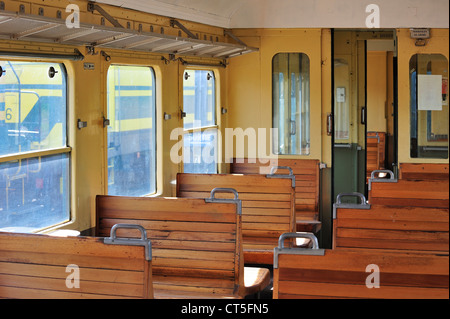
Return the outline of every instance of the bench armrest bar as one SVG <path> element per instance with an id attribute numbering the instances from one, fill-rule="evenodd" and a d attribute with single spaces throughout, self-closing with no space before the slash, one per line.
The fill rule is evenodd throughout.
<path id="1" fill-rule="evenodd" d="M 370 209 L 371 205 L 367 203 L 367 201 L 364 195 L 360 193 L 356 192 L 352 192 L 354 193 L 342 193 L 337 195 L 335 204 L 333 204 L 333 219 L 337 219 L 337 208 L 341 208 L 360 209 Z M 360 203 L 358 204 L 346 203 L 342 203 L 341 201 L 342 197 L 356 197 L 360 198 Z"/>
<path id="2" fill-rule="evenodd" d="M 279 237 L 278 244 L 278 248 L 283 249 L 285 248 L 284 243 L 285 239 L 290 238 L 304 238 L 311 239 L 313 245 L 311 249 L 319 249 L 319 245 L 317 237 L 312 233 L 304 232 L 296 232 L 294 233 L 284 233 Z"/>
<path id="3" fill-rule="evenodd" d="M 317 238 L 313 233 L 303 232 L 298 232 L 294 233 L 286 233 L 282 234 L 279 238 L 278 247 L 274 247 L 274 263 L 273 265 L 274 269 L 278 268 L 278 255 L 281 254 L 304 255 L 319 255 L 323 256 L 325 253 L 325 249 L 319 249 L 319 246 Z M 284 248 L 284 240 L 288 238 L 306 238 L 311 239 L 313 244 L 312 248 Z"/>
<path id="4" fill-rule="evenodd" d="M 242 203 L 240 199 L 238 197 L 238 193 L 235 189 L 231 188 L 215 188 L 210 192 L 210 197 L 205 199 L 205 202 L 210 203 L 235 203 L 237 207 L 237 213 L 238 215 L 242 215 Z M 230 193 L 234 194 L 234 199 L 216 198 L 215 195 L 217 193 L 219 192 L 226 193 Z"/>
<path id="5" fill-rule="evenodd" d="M 382 170 L 375 170 L 371 172 L 371 179 L 376 179 L 375 174 L 384 173 L 388 174 L 390 175 L 389 179 L 392 180 L 396 179 L 394 174 L 391 170 L 384 169 Z"/>
<path id="6" fill-rule="evenodd" d="M 150 239 L 147 239 L 147 234 L 145 229 L 141 225 L 131 224 L 116 224 L 111 228 L 110 237 L 104 238 L 104 244 L 118 245 L 141 246 L 145 246 L 145 259 L 148 261 L 152 260 L 152 256 L 151 243 Z M 116 232 L 118 228 L 131 229 L 135 229 L 140 231 L 141 235 L 141 239 L 133 238 L 118 238 Z"/>
<path id="7" fill-rule="evenodd" d="M 367 203 L 367 201 L 364 195 L 360 193 L 356 192 L 351 192 L 353 193 L 341 193 L 337 195 L 336 200 L 336 204 L 342 204 L 341 201 L 342 197 L 356 197 L 360 198 L 360 204 L 358 205 L 366 205 Z"/>
<path id="8" fill-rule="evenodd" d="M 291 168 L 287 166 L 272 166 L 269 174 L 266 175 L 266 178 L 282 178 L 291 179 L 292 181 L 292 187 L 295 188 L 295 176 L 293 172 L 292 168 Z M 279 169 L 285 169 L 289 170 L 289 175 L 283 174 L 275 174 L 275 172 Z"/>
<path id="9" fill-rule="evenodd" d="M 372 182 L 391 183 L 395 183 L 398 181 L 395 177 L 395 175 L 392 171 L 388 170 L 375 170 L 371 172 L 371 177 L 368 182 L 368 189 L 370 192 Z M 386 173 L 390 175 L 390 177 L 389 179 L 385 178 L 377 178 L 373 176 L 378 173 Z"/>

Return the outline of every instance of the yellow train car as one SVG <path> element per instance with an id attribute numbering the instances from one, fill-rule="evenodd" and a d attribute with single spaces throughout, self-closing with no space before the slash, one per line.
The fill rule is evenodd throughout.
<path id="1" fill-rule="evenodd" d="M 395 290 L 400 291 L 398 298 L 448 297 L 448 241 L 448 165 L 449 161 L 448 44 L 448 1 L 330 1 L 258 0 L 174 1 L 0 0 L 0 230 L 6 249 L 0 248 L 0 297 L 39 297 L 39 283 L 21 286 L 20 273 L 4 275 L 15 266 L 14 253 L 14 236 L 43 236 L 68 231 L 81 237 L 105 237 L 105 226 L 114 240 L 113 224 L 139 224 L 118 232 L 125 236 L 143 227 L 142 240 L 154 241 L 154 293 L 148 293 L 152 277 L 145 273 L 145 296 L 186 297 L 225 296 L 225 282 L 202 295 L 195 280 L 182 279 L 201 269 L 176 268 L 159 273 L 167 264 L 158 265 L 158 258 L 170 264 L 186 246 L 197 247 L 188 256 L 209 256 L 203 243 L 192 244 L 190 220 L 200 229 L 197 239 L 217 228 L 223 215 L 204 218 L 202 207 L 196 217 L 192 210 L 201 204 L 185 202 L 186 211 L 173 211 L 163 205 L 162 198 L 191 196 L 222 201 L 223 208 L 238 201 L 242 216 L 236 229 L 238 249 L 226 242 L 208 265 L 230 266 L 228 257 L 233 256 L 234 270 L 218 276 L 218 269 L 209 272 L 215 281 L 235 277 L 233 296 L 269 298 L 396 298 Z M 256 262 L 271 270 L 270 286 L 244 286 L 237 273 Z M 367 270 L 355 270 L 358 259 L 383 264 L 381 285 L 386 284 L 385 294 L 370 289 L 364 281 Z M 257 238 L 265 246 L 287 223 L 293 227 L 262 255 L 247 250 L 246 237 Z M 157 281 L 176 272 L 184 291 L 170 296 L 168 284 Z M 100 287 L 91 295 L 75 294 L 65 285 L 55 296 L 65 298 L 110 296 Z M 257 178 L 230 187 L 227 181 L 235 176 L 265 175 L 268 179 L 251 185 Z M 102 217 L 100 199 L 103 195 L 123 201 L 108 207 L 108 217 Z M 227 308 L 232 313 L 265 313 L 266 307 Z M 434 273 L 424 273 L 410 265 L 426 261 Z M 203 188 L 206 179 L 217 180 L 206 194 Z M 285 180 L 293 181 L 289 196 L 283 193 Z M 231 194 L 219 196 L 212 189 L 221 189 L 232 188 Z M 261 272 L 259 285 L 267 281 L 267 272 Z M 259 219 L 262 211 L 271 206 L 272 212 Z M 410 290 L 400 278 L 413 281 Z M 323 261 L 308 260 L 322 253 Z M 283 216 L 285 209 L 291 209 L 293 216 Z M 283 179 L 268 191 L 273 180 Z M 130 198 L 138 201 L 125 208 Z M 299 261 L 294 255 L 309 256 Z M 150 231 L 157 220 L 156 233 Z M 183 177 L 192 182 L 182 185 Z M 30 259 L 25 264 L 41 263 Z M 297 267 L 305 276 L 295 274 Z"/>

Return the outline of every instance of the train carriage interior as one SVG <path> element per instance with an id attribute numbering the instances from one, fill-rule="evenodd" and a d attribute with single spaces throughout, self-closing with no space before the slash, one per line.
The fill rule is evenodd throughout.
<path id="1" fill-rule="evenodd" d="M 252 307 L 224 308 L 227 313 L 267 313 L 271 309 L 256 302 L 280 299 L 449 299 L 449 109 L 448 98 L 449 22 L 449 1 L 265 0 L 0 0 L 0 298 L 27 299 L 129 298 L 160 299 L 242 299 L 255 301 Z"/>

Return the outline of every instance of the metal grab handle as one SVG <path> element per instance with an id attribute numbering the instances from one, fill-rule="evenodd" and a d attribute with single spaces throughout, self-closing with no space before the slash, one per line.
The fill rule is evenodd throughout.
<path id="1" fill-rule="evenodd" d="M 110 239 L 114 241 L 114 240 L 121 239 L 131 239 L 129 238 L 117 238 L 117 236 L 116 232 L 118 228 L 132 229 L 136 229 L 140 231 L 141 235 L 140 241 L 141 240 L 147 240 L 147 234 L 143 226 L 135 224 L 115 224 L 111 229 L 110 235 Z"/>
<path id="2" fill-rule="evenodd" d="M 289 175 L 292 176 L 294 175 L 293 172 L 292 168 L 291 168 L 287 166 L 272 166 L 270 171 L 269 175 L 276 175 L 275 172 L 279 169 L 285 169 L 289 170 Z"/>
<path id="3" fill-rule="evenodd" d="M 386 173 L 390 175 L 390 178 L 388 179 L 394 180 L 395 178 L 394 173 L 390 170 L 375 170 L 371 172 L 371 179 L 375 179 L 375 174 L 378 173 Z"/>
<path id="4" fill-rule="evenodd" d="M 231 188 L 222 188 L 218 187 L 213 189 L 210 194 L 210 197 L 205 199 L 205 202 L 210 203 L 235 203 L 236 207 L 237 215 L 242 215 L 242 203 L 240 199 L 238 197 L 238 193 L 235 189 Z M 232 199 L 220 198 L 216 198 L 215 195 L 218 192 L 230 193 L 234 194 L 234 198 Z"/>
<path id="5" fill-rule="evenodd" d="M 287 178 L 292 180 L 292 187 L 295 188 L 295 176 L 293 172 L 292 168 L 291 168 L 287 166 L 272 166 L 269 174 L 265 176 L 267 177 L 265 178 Z M 289 170 L 289 175 L 283 174 L 275 174 L 275 170 L 276 171 L 279 169 L 285 169 Z"/>
<path id="6" fill-rule="evenodd" d="M 152 260 L 151 245 L 151 241 L 147 237 L 147 233 L 144 227 L 140 225 L 134 224 L 115 224 L 111 229 L 110 233 L 110 237 L 104 238 L 104 243 L 107 244 L 118 245 L 141 246 L 145 246 L 145 260 Z M 141 235 L 141 239 L 133 238 L 124 238 L 122 237 L 118 238 L 116 233 L 118 228 L 131 229 L 135 229 L 140 231 Z"/>
<path id="7" fill-rule="evenodd" d="M 215 200 L 216 200 L 215 195 L 218 192 L 229 193 L 233 193 L 234 195 L 234 200 L 238 200 L 238 193 L 235 189 L 229 188 L 222 188 L 218 187 L 213 189 L 210 194 L 210 198 L 208 199 Z"/>
<path id="8" fill-rule="evenodd" d="M 304 232 L 297 232 L 295 233 L 284 233 L 279 237 L 278 246 L 279 249 L 284 249 L 284 243 L 285 239 L 290 238 L 304 238 L 311 239 L 313 244 L 312 248 L 310 249 L 319 249 L 319 245 L 317 237 L 312 233 Z"/>
<path id="9" fill-rule="evenodd" d="M 351 197 L 359 197 L 361 201 L 360 205 L 367 205 L 367 202 L 365 197 L 363 194 L 356 192 L 352 192 L 354 193 L 342 193 L 338 194 L 336 200 L 336 204 L 341 204 L 341 198 L 344 197 L 348 196 Z"/>

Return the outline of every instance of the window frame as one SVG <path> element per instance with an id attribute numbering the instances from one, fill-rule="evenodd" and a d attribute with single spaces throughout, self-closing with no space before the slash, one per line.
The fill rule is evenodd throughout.
<path id="1" fill-rule="evenodd" d="M 448 128 L 449 122 L 447 117 L 447 141 L 431 140 L 430 137 L 431 123 L 433 115 L 433 110 L 419 110 L 418 90 L 419 80 L 419 75 L 441 75 L 439 74 L 428 73 L 418 73 L 417 69 L 419 56 L 424 56 L 431 60 L 438 58 L 441 59 L 445 59 L 447 64 L 447 84 L 448 86 L 448 70 L 449 60 L 443 53 L 421 53 L 417 52 L 410 56 L 408 61 L 410 77 L 408 82 L 409 94 L 409 136 L 408 136 L 410 145 L 409 156 L 412 159 L 422 160 L 426 159 L 437 160 L 448 160 L 450 151 L 448 147 L 449 143 L 449 133 Z M 439 148 L 439 147 L 446 143 L 447 149 L 446 157 L 429 155 L 424 157 L 423 153 L 427 150 L 420 150 L 421 147 Z M 420 133 L 419 126 L 419 122 L 424 122 L 424 119 L 419 120 L 420 115 L 425 115 L 425 113 L 419 113 L 419 111 L 426 112 L 426 117 L 425 121 L 427 126 L 424 137 Z M 420 145 L 419 142 L 424 140 L 432 144 Z M 448 99 L 449 92 L 447 87 L 447 109 L 449 108 Z M 413 63 L 415 63 L 415 68 L 411 68 Z M 413 138 L 416 141 L 413 143 Z"/>
<path id="2" fill-rule="evenodd" d="M 182 139 L 183 141 L 183 150 L 182 155 L 183 161 L 182 169 L 183 173 L 185 164 L 184 159 L 185 152 L 184 142 L 186 134 L 203 133 L 209 130 L 216 130 L 216 146 L 215 171 L 213 174 L 219 173 L 220 143 L 221 139 L 220 124 L 219 126 L 220 119 L 218 109 L 218 93 L 220 89 L 218 85 L 218 71 L 213 68 L 201 67 L 189 67 L 181 70 L 181 88 L 180 92 L 181 106 L 182 106 L 181 110 L 182 114 L 181 119 L 183 135 Z M 214 104 L 212 108 L 214 111 L 214 122 L 215 124 L 189 128 L 185 128 L 184 121 L 185 116 L 184 103 L 184 94 L 185 72 L 188 71 L 200 71 L 211 72 L 214 80 L 213 95 L 214 93 L 213 100 Z"/>
<path id="3" fill-rule="evenodd" d="M 68 174 L 66 184 L 67 188 L 66 201 L 68 211 L 64 212 L 68 219 L 55 223 L 40 227 L 39 227 L 29 232 L 34 233 L 38 233 L 70 223 L 74 221 L 74 216 L 72 208 L 73 187 L 72 154 L 73 149 L 70 145 L 70 138 L 71 130 L 69 126 L 70 113 L 70 102 L 69 73 L 67 67 L 63 61 L 50 60 L 46 61 L 27 60 L 17 59 L 10 59 L 6 56 L 3 61 L 31 63 L 38 63 L 55 64 L 59 65 L 61 73 L 64 78 L 64 83 L 63 88 L 65 91 L 65 114 L 64 118 L 65 133 L 64 146 L 57 147 L 38 150 L 34 150 L 16 153 L 12 153 L 4 155 L 0 155 L 0 164 L 16 161 L 22 162 L 22 160 L 47 158 L 56 155 L 63 155 L 67 154 L 67 168 Z"/>
<path id="4" fill-rule="evenodd" d="M 109 99 L 108 92 L 108 74 L 112 66 L 113 67 L 133 67 L 150 69 L 153 83 L 152 90 L 152 95 L 151 97 L 154 103 L 154 118 L 151 123 L 154 123 L 154 128 L 151 129 L 154 131 L 154 136 L 151 141 L 154 141 L 154 157 L 153 159 L 155 168 L 154 171 L 154 192 L 135 196 L 146 197 L 159 196 L 161 189 L 160 180 L 158 171 L 159 167 L 160 158 L 158 153 L 161 152 L 159 142 L 159 136 L 160 132 L 159 128 L 160 124 L 158 118 L 159 114 L 158 101 L 158 82 L 157 75 L 158 73 L 154 66 L 145 64 L 130 64 L 118 62 L 109 64 L 105 73 L 105 114 L 109 121 L 108 108 Z M 105 194 L 109 194 L 109 178 L 108 155 L 108 131 L 107 129 L 109 125 L 105 125 L 105 155 L 104 160 L 105 182 Z"/>
<path id="5" fill-rule="evenodd" d="M 276 114 L 275 109 L 275 105 L 274 78 L 274 64 L 275 58 L 279 55 L 283 54 L 287 55 L 289 60 L 289 55 L 294 54 L 302 55 L 308 59 L 308 68 L 307 72 L 308 78 L 308 106 L 307 104 L 308 112 L 307 124 L 308 134 L 307 147 L 301 146 L 302 142 L 300 139 L 300 149 L 297 153 L 289 152 L 280 152 L 280 131 L 278 128 L 278 135 L 274 134 L 271 141 L 272 145 L 271 149 L 271 153 L 276 156 L 293 157 L 303 156 L 308 157 L 312 156 L 312 120 L 311 97 L 312 75 L 311 71 L 312 61 L 308 53 L 304 52 L 290 52 L 277 52 L 272 56 L 271 63 L 271 92 L 272 96 L 271 103 L 271 109 L 272 113 L 271 124 L 274 129 L 276 128 L 275 124 L 275 120 L 280 118 L 280 114 Z M 295 126 L 296 134 L 298 130 L 303 130 L 301 122 Z M 279 95 L 277 100 L 279 100 L 281 95 Z M 290 81 L 291 77 L 290 75 L 288 81 Z M 277 140 L 274 139 L 277 137 Z M 305 153 L 302 151 L 305 150 Z M 289 104 L 290 107 L 290 101 Z"/>

